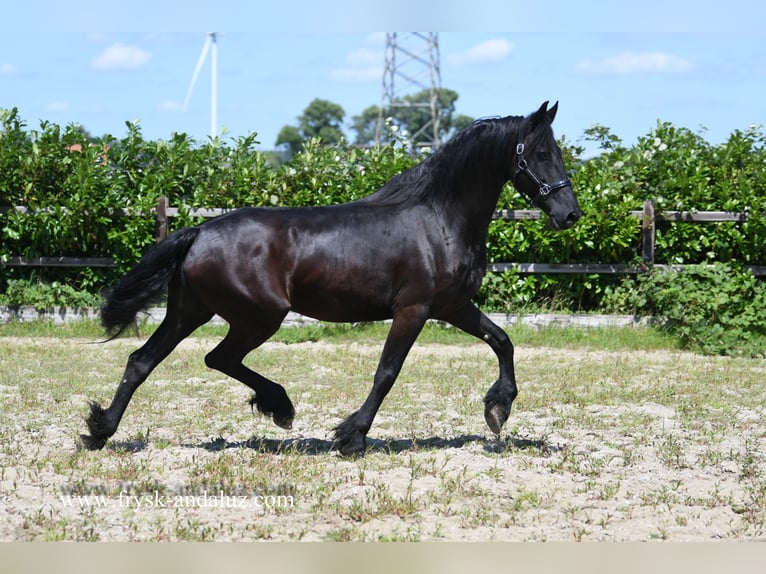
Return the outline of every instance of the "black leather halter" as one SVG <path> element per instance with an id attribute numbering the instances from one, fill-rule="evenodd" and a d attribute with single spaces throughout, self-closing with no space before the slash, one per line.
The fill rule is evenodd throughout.
<path id="1" fill-rule="evenodd" d="M 516 184 L 516 180 L 521 173 L 525 173 L 529 177 L 538 185 L 538 192 L 531 200 L 532 205 L 539 207 L 539 203 L 545 199 L 548 195 L 566 187 L 571 187 L 571 182 L 568 178 L 553 184 L 545 183 L 536 176 L 529 168 L 527 161 L 523 156 L 525 149 L 525 143 L 520 143 L 516 145 L 517 165 L 517 170 L 514 175 L 513 180 L 514 186 L 518 187 Z"/>

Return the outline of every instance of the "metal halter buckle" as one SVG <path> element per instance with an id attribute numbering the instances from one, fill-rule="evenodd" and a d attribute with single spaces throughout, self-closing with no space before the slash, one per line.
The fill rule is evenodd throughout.
<path id="1" fill-rule="evenodd" d="M 518 170 L 514 176 L 513 180 L 514 186 L 519 174 L 523 172 L 527 174 L 538 186 L 538 193 L 531 200 L 532 205 L 537 205 L 541 198 L 545 198 L 553 192 L 568 186 L 572 185 L 568 178 L 552 185 L 542 181 L 530 170 L 527 162 L 523 155 L 525 148 L 524 143 L 518 143 L 516 147 L 517 161 Z"/>

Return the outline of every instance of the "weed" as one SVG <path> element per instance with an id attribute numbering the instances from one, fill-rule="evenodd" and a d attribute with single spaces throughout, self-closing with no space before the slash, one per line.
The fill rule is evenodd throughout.
<path id="1" fill-rule="evenodd" d="M 656 445 L 656 449 L 661 460 L 665 465 L 672 469 L 679 470 L 689 467 L 684 455 L 684 447 L 676 436 L 667 433 Z"/>
<path id="2" fill-rule="evenodd" d="M 620 489 L 621 483 L 618 479 L 617 481 L 610 481 L 603 485 L 597 493 L 595 497 L 599 500 L 607 501 L 612 499 L 616 496 Z"/>
<path id="3" fill-rule="evenodd" d="M 324 536 L 323 539 L 329 542 L 339 542 L 360 541 L 364 540 L 364 535 L 357 529 L 353 527 L 340 527 L 329 530 Z"/>

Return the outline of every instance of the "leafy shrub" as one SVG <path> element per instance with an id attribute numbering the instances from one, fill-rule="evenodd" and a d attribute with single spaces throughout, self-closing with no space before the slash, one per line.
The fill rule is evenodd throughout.
<path id="1" fill-rule="evenodd" d="M 317 137 L 305 142 L 301 152 L 293 155 L 290 161 L 275 174 L 271 190 L 272 196 L 271 203 L 275 205 L 292 206 L 318 206 L 352 201 L 373 193 L 395 175 L 413 166 L 417 161 L 400 146 L 378 146 L 370 148 L 356 148 L 345 145 L 335 146 L 325 146 Z"/>
<path id="2" fill-rule="evenodd" d="M 56 281 L 52 282 L 45 282 L 33 280 L 13 279 L 8 281 L 5 292 L 0 294 L 0 304 L 12 307 L 26 305 L 33 306 L 40 311 L 56 307 L 85 308 L 99 306 L 100 298 L 86 291 L 78 290 L 69 285 L 63 284 Z"/>
<path id="3" fill-rule="evenodd" d="M 530 275 L 523 275 L 514 270 L 501 273 L 486 273 L 481 288 L 475 298 L 475 302 L 480 308 L 504 313 L 518 312 L 535 304 L 538 280 L 545 277 Z"/>
<path id="4" fill-rule="evenodd" d="M 657 270 L 628 279 L 605 298 L 605 304 L 610 310 L 666 319 L 664 328 L 680 338 L 686 348 L 712 354 L 763 356 L 766 352 L 766 285 L 740 266 L 728 263 L 718 263 L 711 265 L 690 265 L 679 271 Z"/>
<path id="5" fill-rule="evenodd" d="M 112 256 L 118 264 L 114 269 L 84 268 L 47 268 L 34 271 L 34 278 L 96 293 L 131 267 L 155 240 L 153 209 L 161 196 L 168 196 L 171 205 L 180 208 L 180 216 L 170 219 L 171 230 L 201 221 L 190 216 L 191 207 L 239 207 L 245 205 L 324 205 L 352 200 L 370 193 L 419 160 L 400 144 L 364 149 L 342 144 L 327 147 L 318 140 L 309 141 L 288 163 L 274 168 L 266 153 L 256 151 L 256 133 L 226 142 L 217 137 L 200 143 L 184 134 L 172 134 L 168 140 L 145 141 L 138 124 L 126 122 L 126 136 L 92 139 L 79 127 L 41 122 L 39 129 L 28 130 L 16 110 L 0 110 L 0 206 L 23 205 L 37 213 L 0 212 L 0 256 Z M 585 217 L 572 229 L 556 234 L 547 227 L 547 219 L 520 221 L 493 221 L 489 228 L 488 255 L 490 262 L 583 263 L 637 263 L 640 259 L 640 222 L 628 212 L 641 209 L 644 200 L 655 200 L 657 210 L 707 210 L 746 211 L 751 215 L 746 223 L 695 224 L 691 223 L 658 224 L 655 262 L 673 264 L 724 262 L 766 265 L 766 138 L 761 127 L 733 132 L 726 142 L 712 146 L 699 134 L 660 121 L 649 133 L 628 148 L 604 126 L 594 126 L 583 135 L 603 148 L 598 156 L 582 160 L 583 149 L 562 138 L 560 145 Z M 621 283 L 616 277 L 587 275 L 529 275 L 489 273 L 477 298 L 485 309 L 509 311 L 537 306 L 574 311 L 598 310 Z M 500 196 L 499 209 L 528 209 L 528 202 L 508 184 Z M 0 293 L 11 280 L 31 278 L 28 268 L 0 268 Z M 132 216 L 117 216 L 114 210 L 130 208 Z"/>

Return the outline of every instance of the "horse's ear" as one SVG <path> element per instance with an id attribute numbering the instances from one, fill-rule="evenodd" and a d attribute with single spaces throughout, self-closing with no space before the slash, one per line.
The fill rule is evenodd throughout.
<path id="1" fill-rule="evenodd" d="M 536 112 L 532 113 L 529 117 L 529 132 L 533 131 L 536 127 L 542 123 L 546 118 L 548 101 L 545 101 Z"/>
<path id="2" fill-rule="evenodd" d="M 551 108 L 547 110 L 547 117 L 548 123 L 552 123 L 554 120 L 557 112 L 558 104 L 558 100 Z"/>

